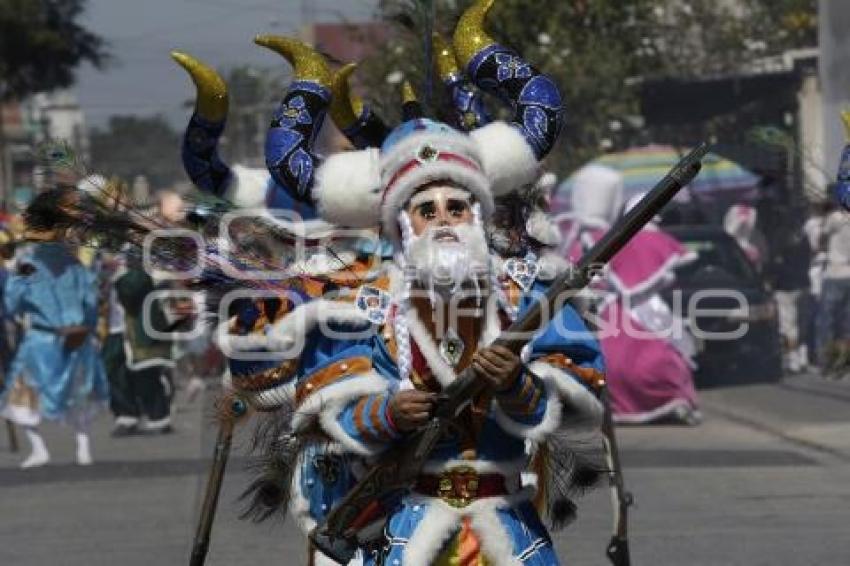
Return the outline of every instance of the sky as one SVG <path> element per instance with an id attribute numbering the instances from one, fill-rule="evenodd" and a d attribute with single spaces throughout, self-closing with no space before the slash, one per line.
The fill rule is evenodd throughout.
<path id="1" fill-rule="evenodd" d="M 262 33 L 296 35 L 304 21 L 369 21 L 378 0 L 88 0 L 87 11 L 82 21 L 86 27 L 109 42 L 114 61 L 105 71 L 99 71 L 87 65 L 79 70 L 75 90 L 90 127 L 103 126 L 113 114 L 164 115 L 177 125 L 188 120 L 188 111 L 182 105 L 195 94 L 188 76 L 169 57 L 170 50 L 180 49 L 217 68 L 246 64 L 264 67 L 287 64 L 279 56 L 252 43 L 253 36 Z"/>

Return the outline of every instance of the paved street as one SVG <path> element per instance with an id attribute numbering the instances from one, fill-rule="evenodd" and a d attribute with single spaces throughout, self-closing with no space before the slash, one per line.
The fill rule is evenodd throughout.
<path id="1" fill-rule="evenodd" d="M 850 382 L 828 382 L 812 377 L 795 377 L 777 385 L 758 385 L 701 392 L 707 421 L 700 427 L 648 427 L 620 429 L 628 485 L 638 502 L 631 515 L 633 563 L 637 565 L 786 565 L 793 566 L 850 564 Z M 4 432 L 0 433 L 0 563 L 18 566 L 134 566 L 187 564 L 206 465 L 215 433 L 200 403 L 179 409 L 176 434 L 166 437 L 111 440 L 108 420 L 99 420 L 94 440 L 96 465 L 86 469 L 73 465 L 71 432 L 58 427 L 45 427 L 55 460 L 48 468 L 23 472 L 15 468 L 20 455 L 10 454 Z M 208 564 L 304 564 L 304 542 L 289 523 L 277 522 L 257 526 L 238 521 L 238 494 L 249 476 L 243 471 L 245 438 L 240 438 L 225 486 Z M 576 565 L 605 565 L 604 548 L 610 535 L 611 510 L 608 490 L 600 490 L 582 499 L 577 523 L 556 537 L 564 562 Z"/>

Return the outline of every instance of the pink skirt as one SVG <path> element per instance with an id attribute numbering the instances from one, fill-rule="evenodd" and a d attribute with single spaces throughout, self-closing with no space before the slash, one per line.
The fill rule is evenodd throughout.
<path id="1" fill-rule="evenodd" d="M 694 417 L 697 406 L 697 399 L 692 372 L 680 353 L 665 338 L 653 337 L 623 310 L 620 302 L 615 302 L 602 311 L 602 318 L 614 332 L 604 332 L 601 341 L 606 367 L 606 376 L 615 419 L 622 423 L 643 423 L 669 419 L 688 421 Z M 633 329 L 640 332 L 640 336 L 630 336 L 626 329 Z M 622 317 L 629 317 L 628 322 Z"/>

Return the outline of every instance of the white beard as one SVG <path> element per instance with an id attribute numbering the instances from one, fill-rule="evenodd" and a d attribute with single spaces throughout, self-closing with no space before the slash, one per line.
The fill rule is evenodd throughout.
<path id="1" fill-rule="evenodd" d="M 420 236 L 412 236 L 407 248 L 406 263 L 411 272 L 406 275 L 416 279 L 431 292 L 437 291 L 445 297 L 462 289 L 465 285 L 470 284 L 480 291 L 480 280 L 486 281 L 489 267 L 489 253 L 485 233 L 481 226 L 473 224 L 450 227 L 430 228 Z M 449 232 L 458 238 L 457 242 L 436 240 L 435 235 L 445 232 Z"/>

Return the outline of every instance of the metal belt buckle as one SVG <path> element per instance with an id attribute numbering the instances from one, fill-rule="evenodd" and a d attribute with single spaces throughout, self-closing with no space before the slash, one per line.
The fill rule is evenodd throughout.
<path id="1" fill-rule="evenodd" d="M 468 506 L 477 496 L 479 485 L 479 480 L 477 471 L 473 468 L 468 466 L 461 466 L 444 471 L 440 477 L 438 491 L 438 497 L 453 507 L 460 508 Z"/>

